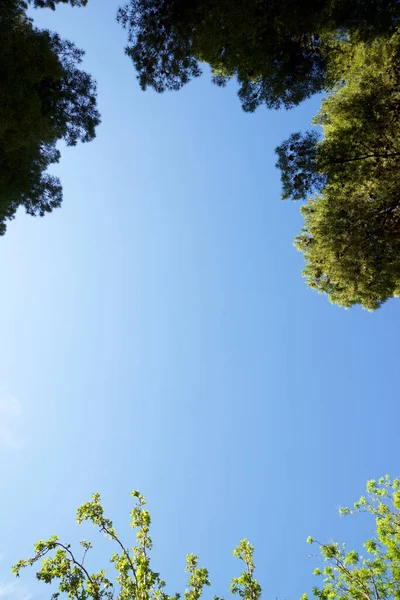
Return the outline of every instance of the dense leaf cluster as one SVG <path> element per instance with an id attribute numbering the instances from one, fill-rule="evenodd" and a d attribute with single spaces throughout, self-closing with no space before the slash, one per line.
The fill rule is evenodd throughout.
<path id="1" fill-rule="evenodd" d="M 0 34 L 2 45 L 2 54 L 0 64 L 0 235 L 6 231 L 6 221 L 13 218 L 19 206 L 23 206 L 28 214 L 41 216 L 59 206 L 62 200 L 62 190 L 60 180 L 48 172 L 48 167 L 59 161 L 60 154 L 56 144 L 61 139 L 68 145 L 75 145 L 78 141 L 87 142 L 94 138 L 99 116 L 96 106 L 96 86 L 90 75 L 79 69 L 83 53 L 70 42 L 61 39 L 57 34 L 36 28 L 26 16 L 26 4 L 11 0 L 4 0 L 0 9 Z M 38 6 L 53 6 L 53 2 L 36 0 Z"/>
<path id="2" fill-rule="evenodd" d="M 331 61 L 328 71 L 338 82 L 333 90 L 323 102 L 314 122 L 322 131 L 322 138 L 315 132 L 295 133 L 277 149 L 278 159 L 277 165 L 282 172 L 283 198 L 306 199 L 309 194 L 316 193 L 301 210 L 305 219 L 305 225 L 295 244 L 304 254 L 306 260 L 305 275 L 309 286 L 329 295 L 331 301 L 345 307 L 359 304 L 370 310 L 376 309 L 387 299 L 400 294 L 400 195 L 399 191 L 400 153 L 400 33 L 396 32 L 389 38 L 380 37 L 368 43 L 346 40 L 340 42 L 335 59 Z"/>
<path id="3" fill-rule="evenodd" d="M 159 92 L 170 89 L 177 89 L 201 73 L 199 63 L 207 63 L 211 68 L 214 82 L 223 86 L 229 78 L 236 78 L 239 85 L 239 96 L 246 111 L 252 111 L 262 104 L 275 108 L 293 106 L 326 87 L 327 61 L 336 48 L 332 43 L 332 38 L 342 37 L 346 31 L 366 41 L 380 34 L 394 32 L 399 20 L 400 10 L 398 3 L 391 0 L 157 0 L 129 0 L 119 11 L 119 20 L 128 31 L 127 53 L 133 60 L 142 88 L 152 87 Z"/>

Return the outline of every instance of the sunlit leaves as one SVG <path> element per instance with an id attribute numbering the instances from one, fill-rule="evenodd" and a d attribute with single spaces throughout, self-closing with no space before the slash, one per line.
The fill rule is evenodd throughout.
<path id="1" fill-rule="evenodd" d="M 343 39 L 327 70 L 341 80 L 323 103 L 313 122 L 323 129 L 321 138 L 316 133 L 294 134 L 277 149 L 283 187 L 282 197 L 298 200 L 317 192 L 301 210 L 305 223 L 300 235 L 296 236 L 295 245 L 304 254 L 306 265 L 303 273 L 309 286 L 319 292 L 327 294 L 331 302 L 347 308 L 359 303 L 368 310 L 375 310 L 387 299 L 400 294 L 400 197 L 398 179 L 400 164 L 400 138 L 398 125 L 400 118 L 400 34 L 396 32 L 391 38 L 381 38 L 368 43 Z"/>
<path id="2" fill-rule="evenodd" d="M 240 577 L 232 579 L 230 590 L 233 594 L 237 594 L 242 598 L 248 600 L 259 600 L 261 596 L 261 588 L 258 582 L 253 578 L 254 566 L 253 559 L 254 547 L 245 539 L 243 539 L 233 552 L 233 555 L 243 561 L 245 565 L 245 569 Z"/>
<path id="3" fill-rule="evenodd" d="M 396 479 L 392 481 L 386 476 L 378 481 L 372 480 L 367 483 L 367 496 L 363 496 L 355 503 L 353 509 L 345 508 L 340 510 L 340 515 L 347 515 L 365 512 L 371 515 L 375 521 L 375 537 L 366 541 L 364 546 L 369 556 L 364 557 L 354 550 L 347 551 L 345 546 L 335 543 L 319 544 L 320 556 L 323 564 L 323 568 L 318 568 L 313 572 L 322 579 L 322 585 L 313 587 L 313 596 L 319 600 L 387 600 L 400 598 L 400 513 L 396 503 L 400 480 Z"/>
<path id="4" fill-rule="evenodd" d="M 97 572 L 90 572 L 86 566 L 86 555 L 93 547 L 91 542 L 84 540 L 79 542 L 84 554 L 75 555 L 68 544 L 62 544 L 56 536 L 37 542 L 34 547 L 35 555 L 27 560 L 21 559 L 13 568 L 14 573 L 18 578 L 22 569 L 42 561 L 36 575 L 39 580 L 47 584 L 56 584 L 57 590 L 53 595 L 54 600 L 60 596 L 81 600 L 179 600 L 180 595 L 169 596 L 165 591 L 166 582 L 152 569 L 149 553 L 152 547 L 150 532 L 151 519 L 149 511 L 145 508 L 146 502 L 144 496 L 135 490 L 132 494 L 135 500 L 131 513 L 130 527 L 135 531 L 136 543 L 130 548 L 125 546 L 118 535 L 111 520 L 104 515 L 104 511 L 99 493 L 93 495 L 91 501 L 83 504 L 77 511 L 77 523 L 90 522 L 115 545 L 116 551 L 112 552 L 110 560 L 115 570 L 114 576 L 108 576 L 104 569 Z M 261 587 L 254 578 L 253 548 L 247 540 L 242 540 L 233 554 L 244 562 L 245 570 L 239 577 L 232 580 L 231 591 L 246 600 L 259 600 L 261 595 Z M 186 558 L 186 570 L 189 574 L 188 584 L 184 594 L 185 600 L 200 600 L 205 586 L 210 586 L 208 570 L 198 566 L 198 556 L 189 553 Z"/>
<path id="5" fill-rule="evenodd" d="M 256 0 L 129 0 L 120 9 L 118 19 L 128 31 L 128 45 L 125 51 L 134 63 L 142 90 L 151 87 L 157 91 L 176 90 L 201 73 L 200 64 L 207 63 L 211 68 L 213 82 L 221 86 L 234 77 L 239 85 L 239 97 L 245 110 L 251 112 L 263 104 L 271 108 L 292 107 L 330 85 L 333 73 L 326 74 L 327 58 L 336 51 L 336 40 L 345 36 L 344 32 L 351 32 L 359 38 L 369 40 L 373 35 L 392 32 L 400 14 L 396 3 L 377 0 L 348 0 L 344 3 L 324 0 L 282 0 L 278 2 L 262 2 Z"/>

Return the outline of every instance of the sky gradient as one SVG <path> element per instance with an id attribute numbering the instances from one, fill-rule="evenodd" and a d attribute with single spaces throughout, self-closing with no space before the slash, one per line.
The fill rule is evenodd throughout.
<path id="1" fill-rule="evenodd" d="M 335 509 L 358 498 L 367 479 L 389 473 L 399 475 L 398 425 L 399 303 L 393 299 L 373 315 L 356 307 L 346 312 L 307 288 L 301 276 L 302 257 L 291 244 L 301 225 L 299 206 L 281 202 L 279 174 L 275 167 L 274 148 L 293 131 L 306 129 L 319 103 L 315 99 L 290 112 L 243 113 L 233 83 L 223 90 L 211 85 L 208 73 L 176 94 L 141 93 L 130 61 L 124 54 L 125 34 L 115 21 L 117 0 L 90 0 L 87 9 L 58 8 L 55 13 L 45 10 L 35 12 L 36 24 L 55 30 L 87 51 L 83 67 L 97 79 L 102 122 L 95 142 L 64 150 L 57 171 L 65 188 L 62 208 L 40 220 L 19 213 L 0 242 L 0 269 L 2 273 L 0 371 L 0 456 L 1 492 L 0 600 L 47 599 L 51 594 L 28 573 L 14 587 L 9 565 L 29 553 L 36 539 L 57 533 L 67 541 L 81 538 L 81 530 L 73 525 L 75 509 L 98 490 L 124 538 L 128 538 L 129 491 L 136 487 L 146 495 L 153 518 L 154 565 L 168 581 L 170 593 L 185 589 L 184 558 L 187 552 L 199 552 L 201 564 L 209 568 L 215 594 L 226 595 L 230 579 L 240 571 L 230 552 L 244 535 L 255 545 L 257 574 L 267 599 L 295 600 L 314 583 L 306 537 L 356 541 L 369 537 L 362 520 L 340 520 Z"/>

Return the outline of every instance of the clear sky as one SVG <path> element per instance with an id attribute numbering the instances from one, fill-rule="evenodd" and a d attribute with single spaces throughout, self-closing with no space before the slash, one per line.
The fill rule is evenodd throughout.
<path id="1" fill-rule="evenodd" d="M 233 85 L 223 90 L 211 85 L 208 74 L 179 92 L 162 95 L 140 92 L 130 60 L 124 54 L 125 34 L 114 20 L 118 0 L 90 0 L 87 8 L 37 12 L 37 25 L 52 28 L 87 50 L 84 66 L 97 80 L 102 123 L 95 142 L 63 151 L 58 171 L 64 186 L 64 207 L 40 220 L 19 213 L 0 242 L 0 268 L 3 290 L 0 300 L 0 456 L 1 490 L 0 600 L 48 599 L 50 591 L 34 584 L 28 572 L 17 586 L 11 586 L 10 564 L 29 554 L 36 539 L 58 532 L 65 539 L 78 539 L 82 532 L 74 525 L 75 508 L 100 490 L 108 511 L 128 537 L 129 490 L 137 487 L 147 496 L 152 514 L 155 566 L 171 584 L 168 591 L 184 590 L 184 555 L 196 551 L 215 584 L 212 592 L 225 595 L 231 577 L 240 571 L 230 552 L 244 535 L 256 546 L 255 561 L 266 599 L 295 600 L 314 583 L 306 538 L 310 534 L 322 540 L 368 537 L 363 521 L 340 520 L 335 509 L 359 497 L 367 479 L 387 473 L 399 475 L 398 420 L 399 302 L 391 301 L 373 315 L 357 308 L 345 312 L 307 288 L 301 276 L 302 258 L 291 244 L 301 225 L 298 206 L 280 201 L 280 184 L 273 150 L 290 132 L 306 128 L 319 103 L 314 100 L 291 112 L 243 113 Z"/>

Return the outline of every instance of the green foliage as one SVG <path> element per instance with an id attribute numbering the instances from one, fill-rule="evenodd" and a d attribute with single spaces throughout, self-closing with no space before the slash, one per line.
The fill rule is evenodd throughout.
<path id="1" fill-rule="evenodd" d="M 84 54 L 70 42 L 63 40 L 56 34 L 35 28 L 27 17 L 22 4 L 12 0 L 5 0 L 0 9 L 0 32 L 2 43 L 2 59 L 0 65 L 0 234 L 5 232 L 7 220 L 13 218 L 19 206 L 23 206 L 28 214 L 42 216 L 61 204 L 62 192 L 60 181 L 46 171 L 49 166 L 59 161 L 60 153 L 56 146 L 60 139 L 68 145 L 75 145 L 78 141 L 87 142 L 95 137 L 95 128 L 99 122 L 99 115 L 96 108 L 96 87 L 91 77 L 78 68 Z"/>
<path id="2" fill-rule="evenodd" d="M 257 581 L 253 578 L 254 566 L 253 559 L 254 547 L 245 539 L 243 539 L 233 552 L 234 556 L 238 558 L 244 562 L 246 568 L 240 577 L 232 579 L 230 590 L 234 595 L 238 595 L 242 598 L 248 600 L 260 600 L 261 596 L 261 588 Z"/>
<path id="3" fill-rule="evenodd" d="M 306 199 L 305 198 L 316 189 L 321 190 L 326 183 L 326 175 L 320 172 L 317 166 L 318 133 L 314 132 L 308 132 L 304 135 L 297 133 L 292 134 L 283 144 L 276 149 L 278 160 L 276 166 L 281 170 L 282 192 L 282 200 L 290 199 L 294 201 Z"/>
<path id="4" fill-rule="evenodd" d="M 310 287 L 326 294 L 332 302 L 347 308 L 359 303 L 368 310 L 374 310 L 390 297 L 400 295 L 400 222 L 399 191 L 393 186 L 387 189 L 370 188 L 366 185 L 352 189 L 347 185 L 343 190 L 331 185 L 325 188 L 323 196 L 313 198 L 301 209 L 306 221 L 301 234 L 295 239 L 296 247 L 303 252 L 307 262 L 303 272 Z"/>
<path id="5" fill-rule="evenodd" d="M 320 292 L 326 293 L 331 301 L 347 308 L 357 303 L 370 310 L 376 309 L 388 298 L 398 295 L 400 290 L 400 202 L 398 179 L 400 164 L 400 137 L 398 125 L 400 117 L 400 35 L 397 31 L 390 39 L 379 38 L 369 43 L 347 40 L 341 41 L 334 59 L 329 63 L 328 76 L 341 81 L 324 101 L 313 122 L 322 128 L 323 136 L 319 139 L 317 133 L 294 134 L 277 149 L 279 167 L 282 174 L 283 198 L 304 199 L 313 191 L 318 192 L 302 209 L 306 224 L 294 243 L 304 254 L 307 263 L 304 272 L 308 285 Z"/>
<path id="6" fill-rule="evenodd" d="M 47 584 L 55 584 L 57 589 L 52 596 L 53 600 L 63 596 L 77 600 L 179 600 L 180 594 L 169 596 L 165 591 L 166 583 L 151 567 L 150 556 L 152 541 L 150 534 L 151 519 L 143 495 L 136 491 L 132 491 L 135 502 L 130 515 L 130 527 L 136 531 L 136 544 L 132 547 L 126 547 L 117 533 L 111 520 L 105 516 L 99 493 L 93 495 L 91 501 L 84 504 L 77 510 L 77 524 L 89 521 L 118 548 L 111 555 L 110 561 L 115 569 L 115 576 L 107 575 L 105 569 L 92 572 L 87 566 L 87 554 L 92 548 L 92 542 L 83 540 L 79 543 L 83 549 L 82 556 L 78 558 L 69 545 L 61 543 L 58 537 L 54 536 L 45 541 L 40 539 L 34 546 L 34 556 L 29 559 L 21 559 L 13 568 L 13 572 L 18 578 L 22 569 L 42 561 L 36 575 L 37 579 Z M 254 578 L 253 548 L 246 540 L 242 540 L 233 554 L 244 562 L 245 570 L 241 576 L 232 580 L 231 591 L 245 600 L 260 600 L 261 588 Z M 186 557 L 186 570 L 189 574 L 189 580 L 184 595 L 185 600 L 200 600 L 205 586 L 210 586 L 209 575 L 207 569 L 198 567 L 198 556 L 189 553 Z"/>
<path id="7" fill-rule="evenodd" d="M 86 6 L 88 0 L 25 0 L 24 3 L 27 4 L 32 4 L 36 8 L 50 8 L 51 10 L 55 10 L 56 4 L 60 3 L 69 4 L 72 6 L 76 6 L 81 7 Z"/>
<path id="8" fill-rule="evenodd" d="M 49 8 L 54 10 L 57 3 L 67 3 L 73 6 L 78 6 L 82 7 L 87 5 L 87 0 L 33 0 L 33 5 L 37 8 Z M 27 1 L 32 2 L 32 0 Z"/>
<path id="9" fill-rule="evenodd" d="M 201 73 L 199 63 L 209 63 L 215 84 L 223 85 L 231 78 L 236 78 L 239 84 L 239 96 L 246 111 L 254 111 L 261 103 L 273 108 L 294 106 L 325 87 L 327 58 L 337 50 L 335 40 L 351 33 L 366 41 L 375 35 L 392 33 L 399 19 L 399 5 L 389 0 L 296 0 L 266 1 L 255 0 L 130 0 L 120 9 L 118 19 L 128 31 L 128 44 L 126 51 L 133 61 L 142 88 L 152 87 L 159 92 L 170 89 L 177 89 Z"/>
<path id="10" fill-rule="evenodd" d="M 375 521 L 375 536 L 365 542 L 364 547 L 367 553 L 365 557 L 354 551 L 347 551 L 345 546 L 337 543 L 321 544 L 311 541 L 319 545 L 320 555 L 324 568 L 315 570 L 315 575 L 323 581 L 313 588 L 313 596 L 318 600 L 400 600 L 400 492 L 400 479 L 390 480 L 389 476 L 385 476 L 378 481 L 372 480 L 367 483 L 367 497 L 362 496 L 354 505 L 353 509 L 345 508 L 340 509 L 341 515 L 348 515 L 362 512 L 372 515 Z M 307 600 L 307 595 L 302 595 L 303 600 Z"/>

